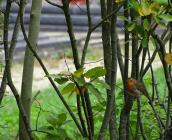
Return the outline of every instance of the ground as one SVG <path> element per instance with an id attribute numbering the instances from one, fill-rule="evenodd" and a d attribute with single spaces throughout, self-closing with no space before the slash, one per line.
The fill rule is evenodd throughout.
<path id="1" fill-rule="evenodd" d="M 42 69 L 36 60 L 34 71 L 34 72 L 33 91 L 37 91 L 41 89 L 46 88 L 50 86 L 50 84 Z M 65 61 L 65 59 L 63 58 L 59 59 L 54 58 L 50 59 L 43 59 L 44 62 L 46 66 L 49 71 L 50 74 L 57 74 L 61 72 L 67 71 L 67 67 Z M 21 87 L 22 75 L 22 64 L 20 63 L 16 63 L 18 64 L 14 64 L 14 65 L 12 68 L 12 74 L 13 80 L 15 84 L 15 85 L 20 92 Z M 95 58 L 92 59 L 94 60 L 87 60 L 87 62 L 84 67 L 85 67 L 86 71 L 87 70 L 93 67 L 98 66 L 103 66 L 103 60 L 100 58 L 95 60 Z M 75 70 L 73 62 L 73 60 L 68 58 L 66 59 L 68 67 L 70 68 L 71 72 Z M 153 63 L 154 68 L 158 68 L 162 66 L 160 60 L 159 62 L 158 60 Z M 117 77 L 119 79 L 121 78 L 120 73 L 119 67 L 118 66 Z M 7 89 L 8 93 L 10 92 L 9 88 L 8 90 Z M 98 62 L 94 62 L 97 60 L 99 60 Z M 93 53 L 96 53 L 96 50 L 94 50 L 95 52 Z"/>

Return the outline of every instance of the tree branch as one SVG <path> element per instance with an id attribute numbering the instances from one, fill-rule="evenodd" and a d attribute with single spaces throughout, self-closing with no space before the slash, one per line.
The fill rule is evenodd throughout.
<path id="1" fill-rule="evenodd" d="M 63 6 L 61 5 L 55 4 L 57 3 L 52 2 L 49 0 L 45 0 L 46 2 L 53 6 L 57 7 L 61 9 L 63 9 Z"/>
<path id="2" fill-rule="evenodd" d="M 20 113 L 20 115 L 21 115 L 27 132 L 30 139 L 30 140 L 34 140 L 33 136 L 32 135 L 31 128 L 29 123 L 28 118 L 22 105 L 18 92 L 15 87 L 12 80 L 11 73 L 11 66 L 9 54 L 8 40 L 8 36 L 9 22 L 9 18 L 11 6 L 11 1 L 9 0 L 7 0 L 6 10 L 4 22 L 4 46 L 5 56 L 5 60 L 6 64 L 5 69 L 7 77 L 8 84 L 10 88 L 12 91 L 17 103 Z"/>

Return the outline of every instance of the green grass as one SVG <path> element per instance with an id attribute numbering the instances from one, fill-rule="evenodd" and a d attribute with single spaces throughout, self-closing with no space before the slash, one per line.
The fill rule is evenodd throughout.
<path id="1" fill-rule="evenodd" d="M 47 121 L 47 117 L 52 114 L 58 114 L 64 112 L 68 113 L 64 106 L 53 89 L 49 87 L 48 89 L 42 90 L 35 100 L 32 105 L 32 109 L 31 114 L 32 129 L 35 129 L 36 125 L 36 121 L 41 104 L 41 111 L 38 122 L 38 128 L 42 128 L 46 126 L 51 126 Z M 2 105 L 0 109 L 0 140 L 14 140 L 18 132 L 18 115 L 19 113 L 13 96 L 5 96 Z M 158 138 L 159 134 L 159 130 L 151 108 L 150 107 L 146 98 L 141 96 L 142 106 L 142 118 L 144 122 L 145 130 L 149 138 L 150 139 L 154 139 Z M 104 111 L 106 102 L 105 101 L 106 94 L 104 89 L 98 85 L 97 86 L 101 92 L 103 100 L 101 100 L 96 96 L 92 94 L 91 95 L 92 104 L 94 113 L 95 125 L 95 133 L 97 134 L 99 130 L 101 124 L 102 118 Z M 67 115 L 68 124 L 62 126 L 66 131 L 69 137 L 75 140 L 80 140 L 81 138 L 78 133 L 77 129 L 70 116 Z M 123 87 L 120 81 L 117 82 L 118 87 L 116 87 L 116 104 L 117 118 L 117 122 L 119 122 L 120 114 L 123 103 L 123 94 L 122 89 L 118 86 Z M 160 96 L 162 100 L 164 94 L 165 82 L 163 75 L 163 69 L 158 69 L 155 73 L 155 77 L 157 81 Z M 131 112 L 131 120 L 132 136 L 135 131 L 136 120 L 137 116 L 137 105 L 135 101 L 133 108 Z M 76 101 L 75 96 L 70 96 L 72 97 L 64 96 L 67 102 L 73 110 L 75 114 L 77 114 L 76 109 Z M 149 92 L 151 95 L 151 79 L 150 75 L 145 77 L 145 82 Z M 165 115 L 164 110 L 160 106 L 155 103 L 155 107 L 159 113 L 160 113 L 161 117 L 165 119 Z M 45 135 L 40 133 L 36 133 L 40 140 L 49 140 L 44 138 Z"/>
<path id="2" fill-rule="evenodd" d="M 101 59 L 103 55 L 103 50 L 100 48 L 93 48 L 95 49 L 91 48 L 88 48 L 86 56 L 86 60 L 87 60 L 91 61 L 89 60 L 95 61 Z M 73 55 L 70 48 L 66 47 L 65 49 L 61 50 L 60 49 L 58 53 L 56 52 L 52 52 L 50 56 L 50 57 L 47 58 L 58 60 L 56 59 L 59 59 L 64 58 L 64 54 L 65 52 L 65 57 L 70 59 L 73 58 Z M 80 55 L 81 53 L 82 55 L 82 49 L 80 48 L 78 50 Z"/>

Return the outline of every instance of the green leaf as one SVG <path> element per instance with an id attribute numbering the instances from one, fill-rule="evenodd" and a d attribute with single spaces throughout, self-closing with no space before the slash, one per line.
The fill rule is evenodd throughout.
<path id="1" fill-rule="evenodd" d="M 129 19 L 128 19 L 124 16 L 118 16 L 118 18 L 125 21 L 129 21 Z"/>
<path id="2" fill-rule="evenodd" d="M 60 114 L 50 114 L 47 118 L 47 122 L 53 126 L 60 126 L 66 121 L 67 117 L 66 113 L 62 113 Z"/>
<path id="3" fill-rule="evenodd" d="M 127 31 L 131 32 L 132 31 L 135 29 L 136 25 L 136 23 L 133 22 L 129 23 L 126 27 Z"/>
<path id="4" fill-rule="evenodd" d="M 54 126 L 43 126 L 39 128 L 39 130 L 47 132 L 51 134 L 52 135 L 56 135 L 56 129 L 55 131 Z"/>
<path id="5" fill-rule="evenodd" d="M 65 113 L 60 113 L 62 114 L 58 114 L 58 120 L 57 124 L 60 126 L 65 122 L 67 118 L 67 114 Z"/>
<path id="6" fill-rule="evenodd" d="M 148 46 L 148 41 L 147 37 L 144 37 L 141 42 L 142 43 L 142 47 L 145 48 L 149 47 Z"/>
<path id="7" fill-rule="evenodd" d="M 74 77 L 74 80 L 80 85 L 78 86 L 83 86 L 85 83 L 85 81 L 83 77 Z"/>
<path id="8" fill-rule="evenodd" d="M 57 130 L 57 135 L 59 136 L 60 140 L 66 140 L 67 133 L 66 133 L 65 129 L 60 128 L 58 129 Z"/>
<path id="9" fill-rule="evenodd" d="M 83 75 L 84 69 L 82 66 L 81 68 L 75 71 L 74 74 L 75 77 L 81 77 L 82 73 Z"/>
<path id="10" fill-rule="evenodd" d="M 61 138 L 57 135 L 46 135 L 44 139 L 47 140 L 61 140 Z"/>
<path id="11" fill-rule="evenodd" d="M 140 38 L 143 38 L 147 36 L 147 32 L 145 30 L 143 26 L 139 25 L 137 25 L 135 31 L 136 29 L 137 33 L 142 37 Z"/>
<path id="12" fill-rule="evenodd" d="M 94 94 L 94 93 L 99 94 L 101 94 L 97 88 L 92 84 L 91 83 L 87 83 L 86 86 L 90 92 Z"/>
<path id="13" fill-rule="evenodd" d="M 97 123 L 102 122 L 103 118 L 103 116 L 101 115 L 97 115 L 95 118 L 95 123 Z"/>
<path id="14" fill-rule="evenodd" d="M 37 133 L 33 133 L 34 140 L 40 140 L 39 135 Z"/>
<path id="15" fill-rule="evenodd" d="M 101 100 L 102 99 L 101 94 L 101 93 L 93 84 L 89 83 L 87 83 L 86 86 L 88 89 L 89 93 L 91 93 L 96 96 L 98 100 Z"/>
<path id="16" fill-rule="evenodd" d="M 105 71 L 104 67 L 100 66 L 101 67 L 95 67 L 89 70 L 85 73 L 84 72 L 84 77 L 92 79 L 95 78 L 96 80 L 96 78 L 104 76 L 106 73 L 106 69 Z"/>
<path id="17" fill-rule="evenodd" d="M 161 17 L 159 18 L 166 20 L 164 21 L 171 22 L 172 20 L 172 15 L 166 14 L 162 14 L 158 16 Z"/>
<path id="18" fill-rule="evenodd" d="M 95 112 L 98 111 L 96 112 L 104 111 L 103 107 L 99 105 L 101 103 L 99 103 L 93 106 L 92 107 L 93 111 Z"/>
<path id="19" fill-rule="evenodd" d="M 53 126 L 56 126 L 58 121 L 58 119 L 56 115 L 51 114 L 51 116 L 50 114 L 47 118 L 47 122 Z"/>
<path id="20" fill-rule="evenodd" d="M 57 77 L 53 80 L 56 82 L 61 85 L 64 84 L 68 81 L 68 78 L 66 77 Z"/>
<path id="21" fill-rule="evenodd" d="M 150 24 L 148 20 L 149 19 L 144 19 L 143 24 L 144 28 L 148 31 L 150 30 Z"/>
<path id="22" fill-rule="evenodd" d="M 92 107 L 94 111 L 103 112 L 104 112 L 104 110 L 106 106 L 106 102 L 107 101 L 103 100 L 97 103 L 93 106 Z"/>
<path id="23" fill-rule="evenodd" d="M 132 0 L 129 2 L 129 6 L 137 11 L 138 11 L 138 10 L 140 6 L 140 5 L 137 1 L 133 0 Z"/>
<path id="24" fill-rule="evenodd" d="M 66 94 L 72 92 L 74 90 L 75 86 L 75 84 L 73 83 L 69 83 L 62 89 L 61 93 L 64 94 Z"/>
<path id="25" fill-rule="evenodd" d="M 97 83 L 95 84 L 99 84 L 102 88 L 109 89 L 110 90 L 111 89 L 109 85 L 103 80 L 98 79 L 94 81 Z"/>

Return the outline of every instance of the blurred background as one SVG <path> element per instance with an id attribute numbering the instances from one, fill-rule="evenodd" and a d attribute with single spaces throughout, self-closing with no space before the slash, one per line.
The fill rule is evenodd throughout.
<path id="1" fill-rule="evenodd" d="M 65 18 L 62 10 L 43 1 L 42 13 L 41 18 L 41 23 L 39 36 L 38 45 L 39 52 L 41 56 L 53 55 L 55 55 L 51 53 L 55 53 L 54 49 L 65 49 L 69 47 L 70 47 L 70 41 L 68 36 Z M 85 0 L 73 0 L 70 4 L 70 12 L 72 17 L 72 21 L 74 26 L 74 29 L 78 46 L 78 47 L 82 47 L 84 43 L 87 31 L 87 18 L 86 11 Z M 92 19 L 92 22 L 93 26 L 101 20 L 101 17 L 99 4 L 99 0 L 91 0 L 90 3 L 91 3 L 90 7 Z M 23 39 L 23 37 L 21 33 L 19 36 L 14 58 L 15 60 L 19 60 L 24 57 L 22 53 L 26 45 Z M 101 37 L 100 28 L 99 28 L 92 34 L 89 46 L 94 47 L 100 47 L 101 45 Z M 30 18 L 31 0 L 29 0 L 25 10 L 24 21 L 26 29 L 28 29 L 29 22 Z M 12 30 L 17 16 L 18 8 L 17 3 L 15 7 L 14 5 L 12 9 L 12 13 L 10 16 L 10 26 Z M 4 3 L 5 2 L 1 1 L 1 8 L 4 9 Z M 119 19 L 117 25 L 119 26 L 122 24 L 120 20 Z M 60 4 L 60 2 L 55 1 L 51 0 L 52 2 Z M 119 29 L 119 30 L 122 34 L 121 30 L 123 29 Z M 9 35 L 12 35 L 12 31 L 11 34 Z M 20 53 L 20 55 L 17 54 Z"/>
<path id="2" fill-rule="evenodd" d="M 64 61 L 64 54 L 68 60 L 68 64 L 71 70 L 74 70 L 73 61 L 69 58 L 72 58 L 72 54 L 71 49 L 69 36 L 67 30 L 65 18 L 62 10 L 56 7 L 51 5 L 44 0 L 43 0 L 40 31 L 38 42 L 38 47 L 37 51 L 40 57 L 44 59 L 44 62 L 49 69 L 51 73 L 57 73 L 63 71 L 67 68 Z M 72 19 L 74 32 L 76 37 L 77 45 L 80 55 L 85 42 L 88 28 L 87 25 L 87 15 L 86 11 L 85 0 L 73 0 L 70 4 L 70 11 Z M 90 68 L 96 65 L 103 65 L 103 61 L 98 60 L 102 60 L 103 53 L 102 50 L 101 27 L 95 30 L 91 35 L 91 38 L 89 42 L 88 48 L 88 52 L 86 58 L 86 68 Z M 14 53 L 14 57 L 13 74 L 14 80 L 17 85 L 17 88 L 20 89 L 23 59 L 25 51 L 26 44 L 23 37 L 22 33 L 20 32 L 17 43 Z M 90 8 L 92 20 L 92 26 L 96 25 L 101 19 L 101 13 L 100 9 L 99 0 L 91 0 Z M 48 86 L 49 82 L 43 77 L 45 76 L 42 70 L 36 62 L 34 80 L 36 81 L 34 85 L 34 89 L 39 89 L 41 86 L 43 84 Z M 12 32 L 19 9 L 17 4 L 13 4 L 12 11 L 10 15 L 10 25 L 9 40 L 11 40 Z M 26 5 L 24 17 L 24 22 L 26 30 L 27 31 L 30 22 L 31 0 L 29 0 L 27 5 Z M 118 26 L 117 30 L 120 42 L 123 43 L 123 28 L 122 30 L 123 25 L 122 21 L 118 18 L 117 25 Z M 3 64 L 4 59 L 3 46 L 4 45 L 0 45 L 0 63 Z M 0 6 L 2 10 L 5 8 L 5 0 L 0 1 Z M 57 0 L 51 0 L 52 2 L 60 4 Z M 98 61 L 97 63 L 89 63 L 93 61 Z M 3 24 L 3 22 L 0 23 Z"/>

